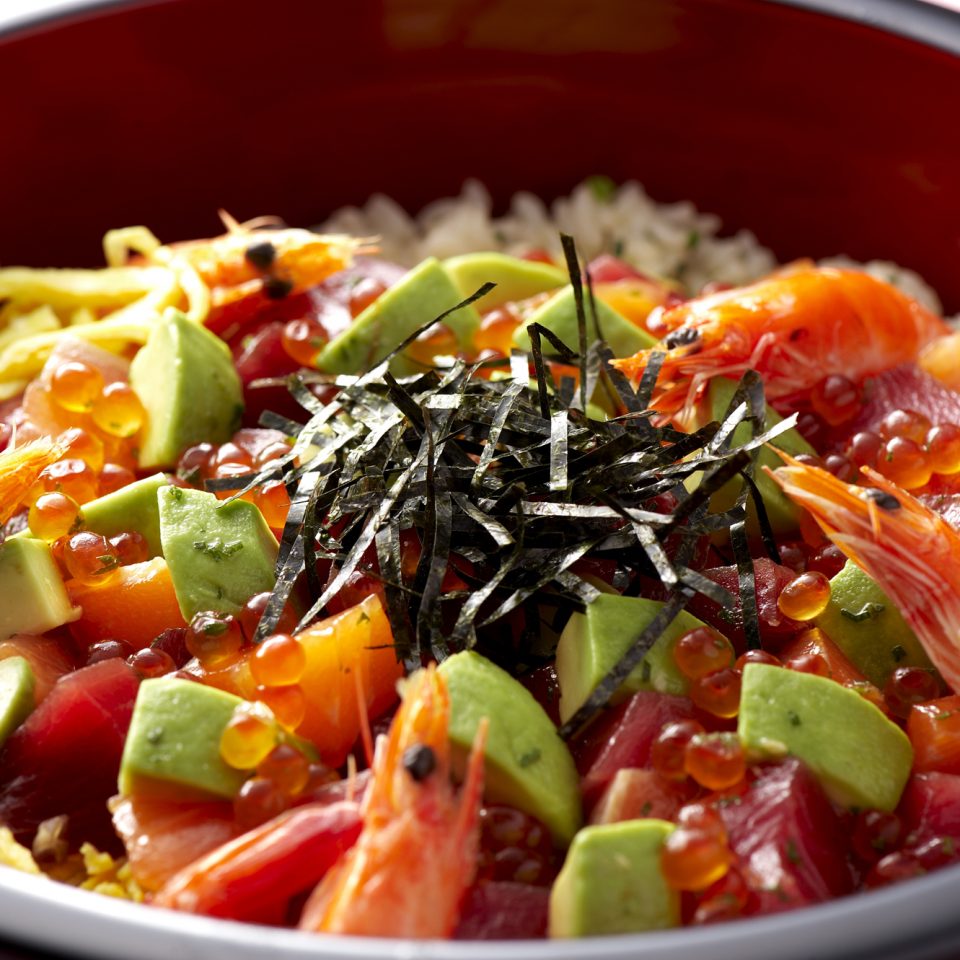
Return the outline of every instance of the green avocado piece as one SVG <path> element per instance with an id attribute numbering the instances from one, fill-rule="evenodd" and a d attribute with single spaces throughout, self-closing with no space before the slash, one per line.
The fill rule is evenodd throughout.
<path id="1" fill-rule="evenodd" d="M 586 607 L 585 613 L 573 612 L 561 634 L 556 653 L 556 669 L 560 690 L 559 710 L 562 723 L 568 721 L 583 704 L 596 686 L 628 650 L 637 636 L 652 622 L 664 605 L 658 601 L 612 594 L 602 594 Z M 681 612 L 655 642 L 642 661 L 630 674 L 618 692 L 621 696 L 644 689 L 683 696 L 688 692 L 689 682 L 677 667 L 673 657 L 673 648 L 678 638 L 693 629 L 704 626 L 703 622 L 685 611 Z"/>
<path id="2" fill-rule="evenodd" d="M 15 656 L 0 660 L 0 747 L 9 736 L 26 718 L 33 710 L 35 705 L 34 694 L 35 681 L 33 671 L 28 661 L 23 656 Z"/>
<path id="3" fill-rule="evenodd" d="M 489 722 L 485 752 L 485 795 L 490 801 L 509 804 L 534 816 L 546 825 L 558 842 L 566 846 L 580 825 L 582 817 L 578 775 L 570 752 L 548 716 L 526 688 L 502 669 L 475 652 L 465 651 L 451 656 L 440 665 L 439 671 L 447 682 L 451 705 L 449 737 L 456 750 L 455 764 L 462 770 L 481 718 L 487 717 Z"/>
<path id="4" fill-rule="evenodd" d="M 6 540 L 0 547 L 0 640 L 19 633 L 38 635 L 79 618 L 81 611 L 72 605 L 65 588 L 62 577 L 47 543 L 38 539 L 20 536 Z"/>
<path id="5" fill-rule="evenodd" d="M 569 279 L 566 271 L 550 264 L 526 260 L 495 252 L 479 252 L 448 258 L 443 264 L 463 298 L 471 295 L 486 282 L 493 282 L 498 285 L 479 302 L 484 311 L 493 309 L 509 302 L 518 301 L 563 286 Z"/>
<path id="6" fill-rule="evenodd" d="M 750 663 L 743 670 L 738 732 L 745 749 L 754 757 L 780 757 L 792 754 L 808 765 L 834 803 L 850 808 L 891 811 L 896 807 L 911 770 L 913 755 L 911 744 L 904 732 L 867 699 L 829 678 L 765 664 Z"/>
<path id="7" fill-rule="evenodd" d="M 667 885 L 660 867 L 661 851 L 666 840 L 675 828 L 669 821 L 647 818 L 612 824 L 586 827 L 576 835 L 551 890 L 549 905 L 549 937 L 566 938 L 630 933 L 677 927 L 680 922 L 680 894 Z"/>
<path id="8" fill-rule="evenodd" d="M 195 681 L 163 677 L 144 680 L 140 686 L 122 756 L 118 784 L 120 792 L 125 795 L 136 794 L 168 799 L 205 799 L 234 798 L 248 774 L 228 766 L 219 754 L 221 736 L 236 707 L 246 702 L 237 696 Z"/>
<path id="9" fill-rule="evenodd" d="M 316 365 L 320 370 L 344 374 L 355 374 L 368 370 L 380 361 L 417 329 L 456 305 L 464 298 L 443 265 L 435 258 L 429 257 L 409 272 L 358 315 L 350 326 L 326 345 L 316 359 Z M 479 315 L 473 305 L 459 308 L 442 321 L 455 335 L 461 349 L 469 349 L 475 331 L 480 323 Z"/>
<path id="10" fill-rule="evenodd" d="M 786 534 L 797 530 L 800 510 L 766 473 L 764 467 L 774 469 L 783 465 L 783 460 L 771 449 L 764 447 L 758 452 L 754 478 L 764 503 L 772 529 L 779 534 Z M 710 380 L 706 395 L 707 420 L 721 420 L 727 411 L 737 389 L 739 382 L 725 377 L 715 377 Z M 807 454 L 816 455 L 814 448 L 804 439 L 795 427 L 772 440 L 772 445 L 792 455 Z M 733 506 L 742 488 L 743 480 L 738 476 L 729 481 L 711 498 L 711 509 L 715 512 L 724 512 Z M 750 424 L 742 423 L 733 431 L 732 446 L 747 442 L 752 437 Z M 747 530 L 750 536 L 757 536 L 760 532 L 752 500 L 748 500 Z M 766 410 L 766 429 L 772 428 L 784 419 L 768 404 Z"/>
<path id="11" fill-rule="evenodd" d="M 169 481 L 163 473 L 158 473 L 82 505 L 80 512 L 80 529 L 90 530 L 108 537 L 124 532 L 136 532 L 143 536 L 150 550 L 150 558 L 160 556 L 162 551 L 158 502 L 157 494 L 159 489 L 168 485 Z"/>
<path id="12" fill-rule="evenodd" d="M 530 350 L 530 337 L 527 329 L 530 324 L 537 323 L 551 331 L 574 352 L 579 351 L 579 328 L 573 287 L 568 284 L 530 314 L 523 325 L 516 330 L 513 337 L 514 346 L 523 350 Z M 585 303 L 587 322 L 587 346 L 601 337 L 607 342 L 615 357 L 628 357 L 643 349 L 648 349 L 659 343 L 654 337 L 631 322 L 597 298 L 595 302 L 597 323 L 594 323 L 589 303 Z M 549 342 L 542 340 L 543 352 L 548 355 L 555 353 Z"/>
<path id="13" fill-rule="evenodd" d="M 903 666 L 934 668 L 918 639 L 897 608 L 876 582 L 850 560 L 831 580 L 831 598 L 825 610 L 813 622 L 836 644 L 865 677 L 882 689 L 895 668 Z"/>
<path id="14" fill-rule="evenodd" d="M 275 583 L 275 567 L 278 551 L 277 541 L 257 507 L 243 500 L 222 503 L 213 494 L 169 485 L 158 490 L 161 543 L 181 612 L 188 622 L 197 612 L 208 611 L 236 614 L 253 595 L 271 590 Z"/>
<path id="15" fill-rule="evenodd" d="M 221 339 L 201 325 L 190 320 L 179 311 L 171 309 L 164 313 L 131 363 L 130 383 L 145 408 L 146 418 L 138 459 L 140 468 L 173 467 L 183 450 L 201 441 L 219 444 L 229 440 L 239 425 L 243 407 L 242 387 L 227 346 Z"/>

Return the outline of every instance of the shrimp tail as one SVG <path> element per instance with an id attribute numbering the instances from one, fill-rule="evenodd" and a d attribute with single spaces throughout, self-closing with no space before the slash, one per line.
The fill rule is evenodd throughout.
<path id="1" fill-rule="evenodd" d="M 824 469 L 804 464 L 781 452 L 787 466 L 768 472 L 790 498 L 810 513 L 827 536 L 877 583 L 902 613 L 929 657 L 951 688 L 960 692 L 960 535 L 941 517 L 911 495 L 869 467 L 861 470 L 870 487 L 844 483 Z"/>
<path id="2" fill-rule="evenodd" d="M 63 450 L 56 443 L 46 439 L 38 439 L 22 446 L 7 450 L 0 454 L 0 523 L 5 523 L 19 508 L 44 469 L 60 458 Z"/>

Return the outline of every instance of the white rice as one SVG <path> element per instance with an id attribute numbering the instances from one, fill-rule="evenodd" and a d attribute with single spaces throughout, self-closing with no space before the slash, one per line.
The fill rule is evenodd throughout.
<path id="1" fill-rule="evenodd" d="M 519 254 L 541 247 L 561 263 L 560 231 L 573 235 L 585 260 L 607 251 L 622 258 L 643 273 L 678 283 L 689 294 L 697 294 L 708 281 L 742 286 L 768 273 L 778 265 L 774 255 L 745 229 L 730 236 L 721 236 L 722 223 L 717 216 L 700 212 L 689 202 L 658 204 L 650 198 L 640 184 L 632 180 L 617 187 L 605 177 L 590 177 L 567 195 L 548 204 L 530 192 L 515 193 L 505 216 L 493 217 L 491 196 L 479 181 L 467 180 L 459 196 L 437 200 L 413 217 L 389 197 L 375 193 L 363 207 L 340 208 L 318 230 L 378 237 L 383 257 L 410 267 L 427 256 L 446 257 L 484 249 Z M 943 309 L 934 291 L 914 272 L 884 260 L 861 264 L 844 257 L 833 257 L 820 263 L 856 267 L 894 284 L 938 313 Z"/>

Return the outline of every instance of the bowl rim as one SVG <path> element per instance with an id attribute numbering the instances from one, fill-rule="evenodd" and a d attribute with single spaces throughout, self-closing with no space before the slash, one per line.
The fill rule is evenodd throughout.
<path id="1" fill-rule="evenodd" d="M 779 960 L 799 960 L 816 955 L 835 955 L 844 934 L 854 937 L 842 947 L 844 960 L 864 960 L 901 949 L 925 950 L 960 945 L 960 915 L 954 906 L 960 887 L 960 864 L 892 887 L 848 896 L 794 911 L 711 926 L 572 940 L 496 941 L 419 941 L 321 935 L 173 912 L 103 896 L 12 870 L 0 870 L 0 927 L 3 937 L 27 947 L 37 947 L 105 960 L 125 960 L 134 942 L 139 960 L 167 960 L 176 949 L 186 957 L 240 960 L 260 960 L 267 952 L 278 960 L 485 960 L 495 951 L 499 960 L 687 960 L 698 950 L 715 960 L 738 960 L 745 956 L 770 956 L 775 948 Z M 845 20 L 960 57 L 960 11 L 923 0 L 754 0 Z M 0 17 L 0 44 L 55 26 L 73 24 L 130 7 L 155 7 L 180 0 L 58 0 L 49 8 Z M 922 922 L 922 935 L 901 930 L 906 919 L 912 932 Z M 198 940 L 206 942 L 215 952 L 197 951 Z M 52 908 L 58 922 L 48 922 Z"/>

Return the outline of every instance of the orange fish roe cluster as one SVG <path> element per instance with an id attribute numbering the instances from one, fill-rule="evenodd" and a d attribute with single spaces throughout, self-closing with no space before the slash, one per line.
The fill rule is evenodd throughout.
<path id="1" fill-rule="evenodd" d="M 784 586 L 777 599 L 778 610 L 785 616 L 798 621 L 809 621 L 820 615 L 826 609 L 831 597 L 831 588 L 829 579 L 820 571 L 809 571 L 799 575 Z"/>
<path id="2" fill-rule="evenodd" d="M 741 672 L 734 668 L 735 652 L 729 640 L 708 627 L 698 627 L 681 636 L 674 645 L 673 656 L 678 668 L 690 681 L 688 694 L 696 706 L 718 717 L 730 718 L 737 715 L 739 707 Z"/>
<path id="3" fill-rule="evenodd" d="M 704 890 L 723 878 L 730 868 L 734 858 L 729 846 L 727 833 L 721 817 L 713 806 L 702 803 L 693 803 L 681 808 L 677 818 L 678 826 L 667 839 L 661 854 L 661 868 L 666 882 L 674 889 L 684 891 L 695 891 Z"/>
<path id="4" fill-rule="evenodd" d="M 914 410 L 904 408 L 893 410 L 884 417 L 876 431 L 861 431 L 853 435 L 846 445 L 845 456 L 856 466 L 870 466 L 879 471 L 883 476 L 907 490 L 916 490 L 926 486 L 934 475 L 950 475 L 960 472 L 960 425 L 952 423 L 933 424 L 927 416 Z M 835 470 L 830 470 L 841 479 L 852 482 L 854 476 L 843 476 Z"/>

